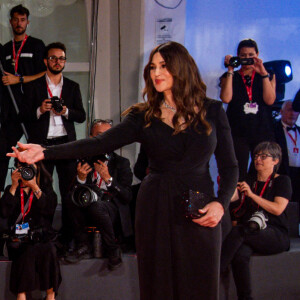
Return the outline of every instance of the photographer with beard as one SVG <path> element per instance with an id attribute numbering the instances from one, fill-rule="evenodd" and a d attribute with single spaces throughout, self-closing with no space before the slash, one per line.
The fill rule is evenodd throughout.
<path id="1" fill-rule="evenodd" d="M 55 246 L 54 241 L 56 235 L 52 227 L 52 222 L 57 203 L 57 196 L 53 190 L 51 176 L 44 167 L 42 161 L 32 165 L 21 164 L 16 158 L 15 165 L 16 169 L 11 174 L 11 179 L 12 183 L 6 187 L 3 195 L 0 201 L 0 215 L 4 218 L 8 218 L 8 223 L 10 230 L 9 234 L 10 238 L 7 242 L 9 257 L 12 262 L 10 277 L 10 290 L 17 295 L 17 300 L 26 300 L 26 294 L 38 289 L 47 291 L 47 300 L 53 300 L 61 282 L 60 268 Z"/>
<path id="2" fill-rule="evenodd" d="M 63 76 L 62 72 L 64 69 L 66 61 L 66 49 L 63 43 L 56 42 L 48 45 L 45 50 L 44 57 L 44 63 L 47 68 L 46 75 L 26 85 L 25 93 L 20 110 L 20 118 L 25 124 L 28 131 L 29 138 L 28 142 L 50 146 L 57 145 L 76 140 L 76 135 L 74 122 L 82 123 L 86 120 L 86 115 L 83 106 L 79 84 Z M 58 175 L 60 192 L 62 203 L 63 243 L 68 241 L 66 229 L 68 223 L 66 217 L 65 204 L 65 200 L 73 179 L 76 169 L 76 160 L 50 160 L 44 163 L 46 168 L 52 176 L 55 166 Z"/>
<path id="3" fill-rule="evenodd" d="M 285 175 L 281 175 L 277 174 L 282 155 L 280 146 L 274 142 L 262 142 L 255 147 L 254 152 L 254 163 L 257 175 L 253 177 L 249 177 L 246 181 L 239 182 L 236 190 L 231 200 L 233 202 L 231 211 L 234 226 L 223 243 L 221 255 L 221 274 L 226 277 L 229 264 L 231 264 L 238 297 L 239 300 L 249 300 L 253 299 L 251 293 L 251 283 L 249 262 L 253 252 L 265 255 L 276 254 L 288 250 L 290 246 L 290 242 L 288 234 L 286 207 L 292 196 L 292 190 L 290 178 Z"/>
<path id="4" fill-rule="evenodd" d="M 1 74 L 2 78 L 2 82 L 4 86 L 10 86 L 11 89 L 18 106 L 21 104 L 24 92 L 24 86 L 28 83 L 37 79 L 44 75 L 46 69 L 43 60 L 45 46 L 43 41 L 25 33 L 30 22 L 29 19 L 30 11 L 21 4 L 13 7 L 10 11 L 10 23 L 13 35 L 13 38 L 8 41 L 3 47 L 3 58 L 2 63 L 5 73 Z M 3 88 L 3 97 L 1 100 L 1 149 L 4 150 L 0 152 L 0 191 L 3 191 L 9 163 L 9 158 L 5 156 L 5 152 L 13 146 L 15 146 L 17 141 L 22 137 L 23 133 L 17 114 L 7 88 Z"/>
<path id="5" fill-rule="evenodd" d="M 92 203 L 86 207 L 79 207 L 71 201 L 72 197 L 68 197 L 68 212 L 71 225 L 76 246 L 75 250 L 65 256 L 65 261 L 71 263 L 75 263 L 85 258 L 91 257 L 91 248 L 89 244 L 88 234 L 85 228 L 88 225 L 96 226 L 100 231 L 102 238 L 104 248 L 108 258 L 108 269 L 113 270 L 120 266 L 122 262 L 120 247 L 117 243 L 114 229 L 120 228 L 123 237 L 128 237 L 133 234 L 131 222 L 129 203 L 132 197 L 131 188 L 133 174 L 130 168 L 129 160 L 113 152 L 106 155 L 106 159 L 95 159 L 95 163 L 82 161 L 77 164 L 77 184 L 87 184 L 95 186 L 97 190 L 101 189 L 104 193 L 102 197 L 98 197 L 97 201 Z M 90 134 L 91 138 L 101 135 L 112 127 L 112 120 L 95 120 L 92 125 Z"/>

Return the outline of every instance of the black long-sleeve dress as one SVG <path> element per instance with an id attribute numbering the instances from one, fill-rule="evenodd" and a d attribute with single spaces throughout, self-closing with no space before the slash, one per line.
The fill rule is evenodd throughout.
<path id="1" fill-rule="evenodd" d="M 12 261 L 10 280 L 10 290 L 14 293 L 29 292 L 37 289 L 44 290 L 52 288 L 56 293 L 61 282 L 61 278 L 59 262 L 56 253 L 56 248 L 52 241 L 54 234 L 52 227 L 52 223 L 53 217 L 57 203 L 57 196 L 53 190 L 52 186 L 41 186 L 42 194 L 40 198 L 33 197 L 31 209 L 24 219 L 24 222 L 28 222 L 30 229 L 38 229 L 43 231 L 39 235 L 42 241 L 32 243 L 30 242 L 22 244 L 21 247 L 16 249 L 8 246 L 9 257 Z M 9 190 L 11 186 L 9 184 L 6 188 L 0 202 L 0 209 L 1 217 L 8 218 L 9 227 L 13 227 L 18 217 L 21 211 L 21 206 L 20 187 L 17 188 L 14 197 Z M 29 200 L 29 196 L 24 191 L 24 206 Z M 11 233 L 15 232 L 13 228 Z"/>
<path id="2" fill-rule="evenodd" d="M 181 208 L 181 194 L 188 189 L 200 190 L 213 196 L 213 184 L 209 172 L 209 159 L 215 154 L 221 179 L 217 201 L 227 208 L 237 182 L 238 169 L 233 148 L 230 130 L 226 115 L 220 102 L 212 100 L 207 100 L 207 113 L 206 118 L 212 126 L 212 133 L 208 136 L 204 133 L 200 134 L 192 127 L 174 136 L 172 128 L 157 118 L 153 118 L 150 126 L 145 128 L 144 112 L 132 112 L 125 118 L 123 122 L 98 137 L 48 148 L 44 153 L 46 159 L 56 159 L 81 157 L 110 152 L 132 142 L 140 142 L 145 149 L 149 162 L 150 173 L 144 178 L 138 194 L 136 212 L 136 241 L 139 272 L 141 300 L 165 300 L 218 299 L 219 267 L 219 262 L 221 242 L 221 235 L 220 224 L 214 228 L 205 228 L 188 220 L 183 216 Z M 198 130 L 204 129 L 199 125 Z"/>

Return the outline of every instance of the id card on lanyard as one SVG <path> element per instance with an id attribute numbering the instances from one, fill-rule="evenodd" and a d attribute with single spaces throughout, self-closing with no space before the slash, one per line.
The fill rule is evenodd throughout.
<path id="1" fill-rule="evenodd" d="M 251 78 L 251 80 L 250 87 L 247 83 L 244 75 L 242 71 L 239 72 L 241 76 L 245 86 L 247 93 L 249 101 L 249 102 L 247 101 L 244 105 L 244 110 L 245 114 L 257 114 L 259 108 L 257 103 L 253 102 L 252 101 L 252 97 L 253 93 L 252 91 L 255 74 L 255 71 L 253 70 Z"/>

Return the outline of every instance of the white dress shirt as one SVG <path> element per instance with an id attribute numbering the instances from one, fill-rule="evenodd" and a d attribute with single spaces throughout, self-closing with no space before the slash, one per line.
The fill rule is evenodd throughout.
<path id="1" fill-rule="evenodd" d="M 66 129 L 64 127 L 63 123 L 62 116 L 59 116 L 55 115 L 51 110 L 50 112 L 50 120 L 48 132 L 47 137 L 47 139 L 50 139 L 67 135 Z M 61 80 L 57 85 L 53 84 L 47 74 L 46 75 L 46 80 L 49 88 L 52 94 L 52 97 L 56 96 L 61 99 L 61 95 L 63 84 L 63 77 L 62 75 Z M 37 118 L 39 119 L 42 113 L 41 114 L 40 107 L 37 110 Z M 63 116 L 67 118 L 68 118 L 68 108 Z M 48 91 L 48 96 L 50 100 L 51 97 Z"/>

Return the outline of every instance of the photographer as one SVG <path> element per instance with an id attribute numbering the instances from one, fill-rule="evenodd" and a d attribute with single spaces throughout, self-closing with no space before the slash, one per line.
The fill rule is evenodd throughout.
<path id="1" fill-rule="evenodd" d="M 96 162 L 79 162 L 77 166 L 77 183 L 93 185 L 97 189 L 101 189 L 104 193 L 102 197 L 98 197 L 98 201 L 92 203 L 86 207 L 79 207 L 68 198 L 68 210 L 74 237 L 77 247 L 73 252 L 65 257 L 66 262 L 75 263 L 82 259 L 90 256 L 91 250 L 88 241 L 88 234 L 85 228 L 86 225 L 92 225 L 99 228 L 108 258 L 108 266 L 111 270 L 117 268 L 122 262 L 120 249 L 116 241 L 114 229 L 120 223 L 123 236 L 126 237 L 132 235 L 132 230 L 129 205 L 132 196 L 131 192 L 132 176 L 129 160 L 120 156 L 115 153 L 110 153 L 105 160 L 96 159 Z M 111 128 L 112 124 L 112 120 L 95 120 L 91 128 L 91 137 L 95 137 L 102 134 Z M 75 203 L 79 199 L 74 199 Z M 86 223 L 87 219 L 91 223 Z"/>
<path id="2" fill-rule="evenodd" d="M 47 300 L 54 299 L 61 282 L 61 277 L 59 264 L 56 253 L 56 248 L 53 242 L 56 236 L 51 224 L 57 203 L 57 197 L 52 187 L 52 179 L 50 175 L 46 170 L 41 162 L 29 166 L 22 164 L 15 160 L 16 169 L 12 172 L 11 176 L 12 184 L 7 186 L 0 201 L 0 211 L 1 217 L 8 218 L 8 223 L 11 230 L 7 242 L 9 257 L 12 262 L 10 278 L 10 290 L 17 295 L 17 300 L 22 300 L 26 299 L 26 294 L 34 290 L 38 289 L 47 291 Z"/>
<path id="3" fill-rule="evenodd" d="M 250 274 L 249 263 L 250 257 L 253 252 L 266 255 L 276 254 L 288 250 L 290 243 L 287 226 L 287 216 L 285 210 L 291 198 L 292 191 L 291 184 L 289 177 L 284 175 L 279 175 L 275 172 L 278 170 L 281 159 L 281 149 L 279 145 L 274 142 L 263 142 L 256 146 L 254 153 L 254 162 L 257 173 L 256 178 L 249 178 L 248 180 L 238 183 L 238 187 L 233 196 L 232 201 L 237 201 L 231 210 L 235 225 L 225 240 L 222 247 L 221 264 L 221 273 L 225 274 L 230 262 L 231 264 L 239 300 L 245 299 L 249 300 L 252 299 L 251 294 Z"/>
<path id="4" fill-rule="evenodd" d="M 228 104 L 227 114 L 231 129 L 236 156 L 239 164 L 239 180 L 244 180 L 247 174 L 249 155 L 250 151 L 253 160 L 253 151 L 256 145 L 263 141 L 274 141 L 274 136 L 272 124 L 272 111 L 271 107 L 275 100 L 276 96 L 275 88 L 276 84 L 275 79 L 275 75 L 270 75 L 266 70 L 261 59 L 257 57 L 259 54 L 257 45 L 255 41 L 251 39 L 241 40 L 238 46 L 237 53 L 238 57 L 233 58 L 231 55 L 226 55 L 224 62 L 229 70 L 221 76 L 220 81 L 221 90 L 220 95 L 222 102 Z M 241 63 L 241 68 L 234 72 L 234 68 Z"/>

